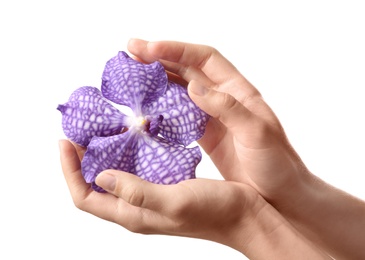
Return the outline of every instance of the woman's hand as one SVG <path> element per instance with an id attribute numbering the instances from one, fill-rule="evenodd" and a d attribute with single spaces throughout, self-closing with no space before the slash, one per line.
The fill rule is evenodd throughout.
<path id="1" fill-rule="evenodd" d="M 215 164 L 225 179 L 249 184 L 256 189 L 267 199 L 274 202 L 279 202 L 281 197 L 286 197 L 288 189 L 296 189 L 307 172 L 302 162 L 289 143 L 282 127 L 274 113 L 264 101 L 259 92 L 235 67 L 216 50 L 212 47 L 178 42 L 148 42 L 140 40 L 131 40 L 128 45 L 129 51 L 139 59 L 148 62 L 158 60 L 162 62 L 168 72 L 177 75 L 187 82 L 189 95 L 197 105 L 213 117 L 208 124 L 204 137 L 199 140 L 200 144 Z"/>
<path id="2" fill-rule="evenodd" d="M 93 191 L 85 181 L 81 173 L 80 160 L 84 149 L 65 140 L 60 141 L 61 161 L 63 171 L 75 205 L 79 208 L 106 220 L 114 222 L 134 232 L 149 234 L 155 233 L 162 234 L 194 237 L 212 240 L 227 244 L 237 231 L 238 227 L 243 227 L 245 222 L 251 222 L 253 217 L 265 206 L 264 200 L 251 187 L 240 183 L 202 179 L 195 179 L 182 182 L 175 185 L 160 185 L 147 182 L 132 174 L 114 170 L 108 170 L 98 175 L 95 182 L 109 193 L 101 193 Z M 253 235 L 248 224 L 244 231 L 250 239 Z"/>
<path id="3" fill-rule="evenodd" d="M 365 259 L 365 251 L 363 247 L 365 240 L 365 203 L 362 201 L 334 188 L 310 173 L 290 144 L 279 121 L 271 109 L 265 102 L 257 89 L 248 82 L 235 67 L 216 50 L 212 47 L 178 42 L 148 42 L 141 40 L 131 40 L 128 46 L 129 50 L 141 60 L 148 62 L 159 60 L 164 64 L 166 70 L 188 83 L 189 95 L 198 106 L 213 117 L 208 124 L 205 135 L 199 142 L 210 157 L 226 180 L 235 181 L 248 184 L 254 188 L 268 201 L 303 234 L 310 240 L 319 245 L 336 258 L 343 259 Z"/>
<path id="4" fill-rule="evenodd" d="M 308 241 L 301 236 L 286 220 L 251 187 L 245 184 L 234 182 L 203 179 L 195 179 L 184 181 L 174 185 L 160 185 L 147 182 L 132 174 L 114 170 L 107 170 L 97 176 L 96 183 L 109 193 L 97 193 L 84 180 L 81 173 L 80 161 L 84 150 L 68 141 L 64 140 L 60 143 L 61 160 L 62 168 L 75 205 L 80 209 L 106 220 L 114 222 L 126 228 L 131 231 L 146 234 L 162 234 L 198 238 L 214 241 L 231 247 L 241 252 L 251 259 L 330 259 Z"/>

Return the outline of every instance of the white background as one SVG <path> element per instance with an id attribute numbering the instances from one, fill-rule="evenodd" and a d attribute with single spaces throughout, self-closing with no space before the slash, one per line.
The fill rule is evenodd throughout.
<path id="1" fill-rule="evenodd" d="M 64 1 L 1 1 L 0 6 L 0 137 L 1 165 L 0 212 L 0 259 L 176 259 L 243 259 L 242 255 L 227 247 L 207 241 L 184 238 L 134 234 L 117 225 L 103 221 L 74 207 L 63 178 L 59 162 L 58 140 L 64 137 L 61 127 L 61 114 L 55 109 L 59 103 L 64 103 L 73 90 L 84 85 L 100 86 L 100 78 L 105 62 L 120 50 L 125 50 L 129 38 L 134 37 L 150 40 L 174 40 L 211 45 L 221 51 L 259 90 L 280 119 L 291 142 L 311 171 L 333 185 L 365 200 L 364 176 L 365 148 L 365 104 L 364 100 L 365 74 L 365 10 L 361 1 L 192 1 L 133 0 L 127 1 Z M 198 168 L 197 177 L 221 178 L 206 155 Z"/>

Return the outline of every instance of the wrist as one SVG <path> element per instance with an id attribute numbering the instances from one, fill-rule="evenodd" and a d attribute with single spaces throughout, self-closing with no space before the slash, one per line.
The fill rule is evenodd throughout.
<path id="1" fill-rule="evenodd" d="M 308 172 L 304 174 L 293 188 L 287 189 L 285 193 L 286 199 L 282 197 L 277 199 L 273 204 L 278 211 L 300 232 L 308 239 L 319 246 L 332 255 L 337 258 L 363 259 L 365 256 L 363 249 L 363 242 L 365 238 L 364 227 L 365 229 L 365 206 L 364 202 L 330 185 L 322 180 L 318 177 Z"/>
<path id="2" fill-rule="evenodd" d="M 242 244 L 238 244 L 236 249 L 240 251 L 251 259 L 331 259 L 308 240 L 297 231 L 277 210 L 265 201 L 262 197 L 258 197 L 255 205 L 247 218 L 243 222 L 241 226 L 243 227 L 238 235 L 246 234 L 250 234 L 245 241 L 239 240 Z"/>

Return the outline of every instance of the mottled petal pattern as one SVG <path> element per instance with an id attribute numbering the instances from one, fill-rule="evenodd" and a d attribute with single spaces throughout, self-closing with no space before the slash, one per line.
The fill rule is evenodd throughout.
<path id="1" fill-rule="evenodd" d="M 143 107 L 143 113 L 148 114 L 161 114 L 164 118 L 161 124 L 161 129 L 159 133 L 168 140 L 186 146 L 202 137 L 205 131 L 205 128 L 210 116 L 203 111 L 193 103 L 188 95 L 186 88 L 173 82 L 169 81 L 167 89 L 164 95 L 161 96 L 158 100 Z"/>
<path id="2" fill-rule="evenodd" d="M 109 137 L 94 137 L 91 141 L 84 156 L 82 163 L 82 171 L 86 182 L 91 183 L 96 187 L 94 182 L 97 175 L 102 171 L 108 169 L 113 169 L 120 170 L 132 173 L 148 181 L 159 184 L 170 184 L 177 183 L 184 180 L 195 178 L 195 168 L 200 161 L 202 156 L 199 147 L 189 148 L 185 148 L 158 137 L 151 137 L 145 134 L 131 131 L 128 131 L 120 135 Z"/>
<path id="3" fill-rule="evenodd" d="M 195 178 L 195 171 L 196 167 L 201 160 L 202 155 L 198 146 L 191 148 L 186 148 L 180 145 L 175 144 L 159 137 L 149 137 L 144 135 L 137 139 L 138 145 L 138 149 L 135 164 L 136 166 L 134 172 L 132 172 L 144 179 L 154 183 L 163 184 L 173 184 L 185 180 Z"/>
<path id="4" fill-rule="evenodd" d="M 62 114 L 62 125 L 65 135 L 74 142 L 82 146 L 87 146 L 93 136 L 108 136 L 120 133 L 125 126 L 124 123 L 125 115 L 108 103 L 97 88 L 91 87 L 81 87 L 74 92 L 67 103 L 58 106 L 57 108 Z"/>
<path id="5" fill-rule="evenodd" d="M 165 92 L 167 85 L 167 75 L 161 63 L 157 62 L 146 64 L 141 63 L 129 57 L 125 52 L 121 51 L 118 55 L 109 60 L 106 65 L 103 74 L 101 91 L 106 98 L 118 104 L 125 105 L 131 108 L 137 116 L 141 116 L 141 107 L 156 100 Z"/>
<path id="6" fill-rule="evenodd" d="M 81 87 L 72 93 L 67 103 L 58 106 L 58 110 L 62 112 L 62 124 L 64 132 L 70 140 L 87 148 L 81 163 L 81 168 L 84 179 L 96 192 L 106 192 L 95 184 L 95 178 L 101 172 L 107 169 L 113 169 L 125 171 L 136 175 L 150 182 L 161 184 L 173 184 L 185 180 L 195 178 L 195 170 L 202 157 L 199 147 L 186 148 L 186 146 L 200 138 L 204 133 L 209 116 L 194 104 L 188 95 L 186 88 L 173 82 L 168 81 L 167 75 L 161 63 L 156 61 L 150 64 L 144 64 L 129 57 L 125 52 L 121 51 L 107 62 L 102 77 L 101 91 L 93 87 Z M 126 106 L 132 109 L 133 113 L 126 112 L 127 116 L 114 107 L 110 102 Z"/>
<path id="7" fill-rule="evenodd" d="M 137 151 L 137 142 L 135 141 L 136 135 L 131 131 L 124 132 L 126 133 L 108 137 L 93 137 L 89 145 L 88 146 L 83 159 L 81 163 L 83 176 L 86 182 L 90 183 L 94 182 L 97 175 L 102 171 L 108 169 L 115 169 L 130 172 L 135 168 L 134 161 Z"/>
<path id="8" fill-rule="evenodd" d="M 161 127 L 160 127 L 163 120 L 163 116 L 161 115 L 157 116 L 148 116 L 145 118 L 149 121 L 148 132 L 153 136 L 157 136 L 160 131 Z"/>

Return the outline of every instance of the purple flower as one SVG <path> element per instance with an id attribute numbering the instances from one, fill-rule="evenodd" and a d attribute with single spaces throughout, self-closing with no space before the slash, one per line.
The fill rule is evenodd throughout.
<path id="1" fill-rule="evenodd" d="M 71 141 L 88 148 L 81 163 L 82 172 L 86 182 L 91 183 L 94 190 L 103 192 L 103 190 L 95 184 L 95 178 L 102 171 L 108 169 L 116 169 L 132 173 L 154 183 L 171 184 L 195 177 L 195 169 L 201 158 L 201 153 L 199 147 L 187 148 L 186 146 L 203 136 L 209 116 L 195 105 L 189 97 L 185 88 L 168 80 L 167 75 L 161 63 L 143 64 L 129 57 L 126 53 L 121 51 L 114 57 L 107 62 L 103 73 L 101 91 L 94 87 L 81 87 L 72 93 L 67 103 L 58 106 L 58 110 L 62 113 L 62 126 L 65 134 Z M 129 107 L 133 111 L 133 115 L 126 115 L 113 106 L 111 102 Z"/>

